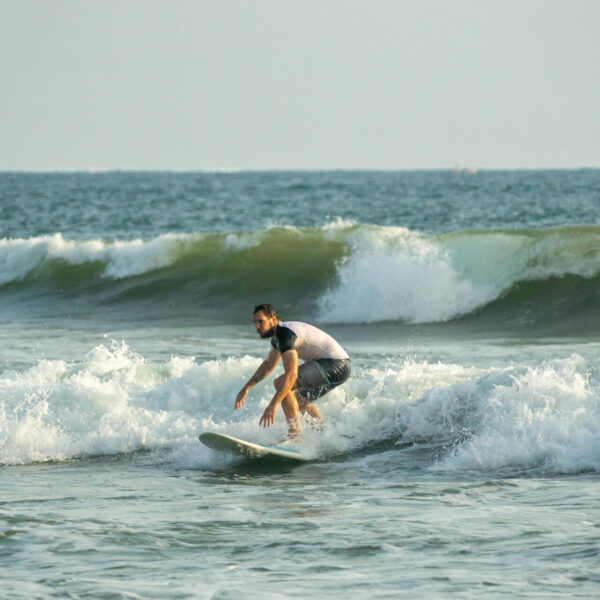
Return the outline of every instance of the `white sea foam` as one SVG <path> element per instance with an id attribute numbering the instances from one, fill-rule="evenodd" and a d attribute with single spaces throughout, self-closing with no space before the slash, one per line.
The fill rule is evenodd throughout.
<path id="1" fill-rule="evenodd" d="M 330 220 L 319 229 L 325 232 L 335 232 L 344 231 L 353 227 L 357 225 L 356 221 L 348 219 L 344 219 L 339 216 L 335 218 Z"/>
<path id="2" fill-rule="evenodd" d="M 449 448 L 431 468 L 447 471 L 470 470 L 488 471 L 503 468 L 540 468 L 550 472 L 566 473 L 590 470 L 600 471 L 600 380 L 597 375 L 597 366 L 591 365 L 577 354 L 569 358 L 551 360 L 538 365 L 479 371 L 461 366 L 404 361 L 398 365 L 389 365 L 385 372 L 373 371 L 349 384 L 355 397 L 345 399 L 339 414 L 340 420 L 354 419 L 356 429 L 366 433 L 367 439 L 397 435 L 400 442 L 431 441 Z M 353 429 L 342 423 L 342 429 Z"/>
<path id="3" fill-rule="evenodd" d="M 283 231 L 295 233 L 301 236 L 302 231 L 292 226 L 274 222 L 269 222 L 265 228 L 260 230 L 239 232 L 227 234 L 223 242 L 223 248 L 239 252 L 260 246 L 272 231 Z"/>
<path id="4" fill-rule="evenodd" d="M 261 242 L 264 236 L 263 232 L 258 231 L 256 232 L 234 234 L 228 234 L 224 241 L 224 247 L 237 251 L 242 251 L 251 248 L 257 247 Z"/>
<path id="5" fill-rule="evenodd" d="M 329 322 L 369 322 L 389 320 L 404 320 L 415 323 L 446 320 L 460 314 L 468 312 L 494 298 L 498 291 L 483 282 L 478 283 L 462 276 L 453 263 L 446 249 L 432 239 L 406 229 L 389 227 L 372 229 L 362 228 L 348 235 L 352 253 L 338 267 L 338 282 L 321 300 L 320 318 Z"/>
<path id="6" fill-rule="evenodd" d="M 593 380 L 589 374 L 591 367 L 582 357 L 575 355 L 570 358 L 552 361 L 533 367 L 479 370 L 459 365 L 410 361 L 390 362 L 385 369 L 368 369 L 355 374 L 350 381 L 330 393 L 321 408 L 329 427 L 322 434 L 307 429 L 303 436 L 308 449 L 317 455 L 340 452 L 381 440 L 395 440 L 399 442 L 432 443 L 440 447 L 438 460 L 429 468 L 445 471 L 535 468 L 557 473 L 591 470 L 600 471 L 600 381 Z"/>
<path id="7" fill-rule="evenodd" d="M 319 404 L 327 425 L 323 433 L 303 426 L 302 450 L 313 458 L 329 456 L 381 442 L 431 442 L 439 447 L 440 459 L 429 467 L 449 471 L 472 469 L 487 471 L 504 467 L 538 467 L 554 472 L 600 471 L 600 380 L 589 374 L 597 371 L 578 355 L 533 366 L 480 370 L 469 366 L 408 360 L 391 361 L 379 368 L 355 368 L 352 379 L 333 391 Z M 165 363 L 151 363 L 122 343 L 96 347 L 76 363 L 43 360 L 24 372 L 4 372 L 0 377 L 0 464 L 17 464 L 147 450 L 168 450 L 171 460 L 186 466 L 213 466 L 227 460 L 198 444 L 197 435 L 206 429 L 264 442 L 278 441 L 285 433 L 285 419 L 279 413 L 272 429 L 259 428 L 258 421 L 273 392 L 270 379 L 251 390 L 244 411 L 232 411 L 236 394 L 261 361 L 247 355 L 197 364 L 193 359 L 175 357 Z"/>
<path id="8" fill-rule="evenodd" d="M 100 345 L 87 354 L 79 363 L 43 360 L 24 372 L 4 372 L 0 378 L 0 464 L 25 464 L 38 461 L 62 460 L 80 456 L 111 454 L 147 449 L 198 447 L 197 434 L 207 428 L 232 431 L 242 435 L 248 432 L 249 423 L 232 415 L 233 400 L 246 379 L 256 368 L 260 361 L 251 357 L 208 362 L 198 365 L 193 360 L 174 357 L 166 364 L 151 364 L 124 344 L 113 344 L 109 347 Z"/>
<path id="9" fill-rule="evenodd" d="M 472 437 L 457 447 L 448 457 L 441 461 L 439 467 L 445 469 L 475 469 L 484 470 L 518 466 L 524 467 L 539 466 L 551 471 L 564 473 L 588 470 L 600 471 L 600 389 L 591 377 L 589 367 L 582 357 L 575 355 L 567 359 L 552 360 L 514 375 L 509 382 L 495 386 L 477 401 L 476 428 Z"/>
<path id="10" fill-rule="evenodd" d="M 59 260 L 74 265 L 97 262 L 104 263 L 103 276 L 118 279 L 143 273 L 172 264 L 178 256 L 202 236 L 201 235 L 164 234 L 150 241 L 137 240 L 108 243 L 101 240 L 73 241 L 65 239 L 59 233 L 49 236 L 43 236 L 25 239 L 0 238 L 0 284 L 22 279 L 37 268 L 49 262 Z"/>
<path id="11" fill-rule="evenodd" d="M 144 449 L 171 449 L 176 460 L 201 464 L 219 459 L 198 444 L 197 437 L 200 432 L 208 429 L 263 441 L 279 440 L 285 434 L 285 421 L 280 415 L 274 428 L 268 431 L 258 427 L 258 419 L 272 395 L 271 382 L 253 388 L 244 411 L 233 412 L 233 400 L 243 384 L 260 363 L 259 359 L 247 356 L 197 364 L 191 359 L 173 358 L 166 364 L 149 363 L 123 344 L 98 345 L 77 363 L 43 360 L 24 372 L 5 372 L 0 378 L 0 464 L 24 464 L 37 461 L 62 460 L 80 456 L 129 452 Z M 354 442 L 359 444 L 393 435 L 398 391 L 417 397 L 424 391 L 422 374 L 429 370 L 432 381 L 446 380 L 451 376 L 446 367 L 432 366 L 417 370 L 412 376 L 405 371 L 398 376 L 376 371 L 367 371 L 343 388 L 332 391 L 324 409 L 332 425 L 325 435 L 312 438 L 308 429 L 305 450 L 315 456 L 325 452 L 338 452 L 346 447 L 339 433 L 361 431 L 362 439 Z"/>
<path id="12" fill-rule="evenodd" d="M 469 313 L 499 297 L 520 280 L 540 280 L 570 274 L 591 278 L 600 272 L 600 239 L 596 231 L 570 232 L 566 230 L 543 232 L 467 232 L 444 236 L 426 236 L 403 228 L 363 226 L 348 232 L 349 255 L 338 265 L 338 279 L 320 301 L 320 319 L 329 322 L 367 322 L 399 320 L 415 323 L 444 321 Z"/>

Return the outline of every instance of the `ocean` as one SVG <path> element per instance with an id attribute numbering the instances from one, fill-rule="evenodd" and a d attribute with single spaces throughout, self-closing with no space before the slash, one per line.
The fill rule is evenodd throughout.
<path id="1" fill-rule="evenodd" d="M 235 598 L 598 598 L 600 590 L 600 169 L 565 171 L 89 172 L 67 173 L 0 173 L 0 597 L 9 599 L 76 598 L 222 599 Z M 264 301 L 275 305 L 282 320 L 306 320 L 332 334 L 352 356 L 352 378 L 317 402 L 325 420 L 322 431 L 303 423 L 298 448 L 312 459 L 302 465 L 235 458 L 209 450 L 197 440 L 202 431 L 217 431 L 264 443 L 278 442 L 287 431 L 281 409 L 272 428 L 258 427 L 259 418 L 273 394 L 273 374 L 250 391 L 244 411 L 233 411 L 236 394 L 268 353 L 269 344 L 253 330 L 252 307 Z"/>

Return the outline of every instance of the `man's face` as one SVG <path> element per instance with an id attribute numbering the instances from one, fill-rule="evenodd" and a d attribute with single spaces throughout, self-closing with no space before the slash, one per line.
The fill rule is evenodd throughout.
<path id="1" fill-rule="evenodd" d="M 263 311 L 259 311 L 253 315 L 253 319 L 257 333 L 259 334 L 261 338 L 268 338 L 274 335 L 277 324 L 277 317 L 268 318 Z"/>

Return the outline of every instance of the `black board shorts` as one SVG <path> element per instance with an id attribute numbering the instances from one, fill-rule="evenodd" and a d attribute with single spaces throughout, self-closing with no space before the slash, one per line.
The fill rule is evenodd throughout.
<path id="1" fill-rule="evenodd" d="M 347 380 L 351 372 L 351 364 L 350 359 L 319 359 L 307 362 L 299 366 L 295 390 L 294 391 L 304 398 L 311 401 L 319 398 Z"/>

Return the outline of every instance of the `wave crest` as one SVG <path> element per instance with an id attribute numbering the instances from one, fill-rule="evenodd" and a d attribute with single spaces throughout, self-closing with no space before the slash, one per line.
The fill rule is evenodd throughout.
<path id="1" fill-rule="evenodd" d="M 350 233 L 348 239 L 350 250 L 347 257 L 338 264 L 338 281 L 322 297 L 320 303 L 320 317 L 328 322 L 351 323 L 386 321 L 404 321 L 412 323 L 442 322 L 468 314 L 504 297 L 521 282 L 542 282 L 567 276 L 575 276 L 588 279 L 598 276 L 600 269 L 600 227 L 529 231 L 470 231 L 442 236 L 427 236 L 401 228 L 360 228 Z"/>
<path id="2" fill-rule="evenodd" d="M 276 227 L 258 231 L 223 234 L 167 234 L 148 241 L 65 240 L 60 234 L 26 239 L 0 239 L 0 294 L 5 294 L 5 305 L 10 305 L 8 294 L 15 291 L 40 300 L 41 311 L 49 298 L 74 298 L 73 305 L 110 306 L 112 312 L 132 302 L 160 312 L 176 308 L 201 314 L 227 307 L 231 318 L 247 317 L 248 306 L 267 300 L 294 317 L 314 319 L 331 323 L 364 323 L 386 321 L 414 323 L 444 322 L 500 307 L 505 316 L 525 311 L 545 318 L 558 319 L 584 307 L 597 307 L 595 282 L 600 272 L 600 227 L 520 231 L 465 231 L 441 236 L 424 234 L 399 227 L 360 226 L 342 222 L 315 229 Z M 87 302 L 78 302 L 84 294 Z"/>

